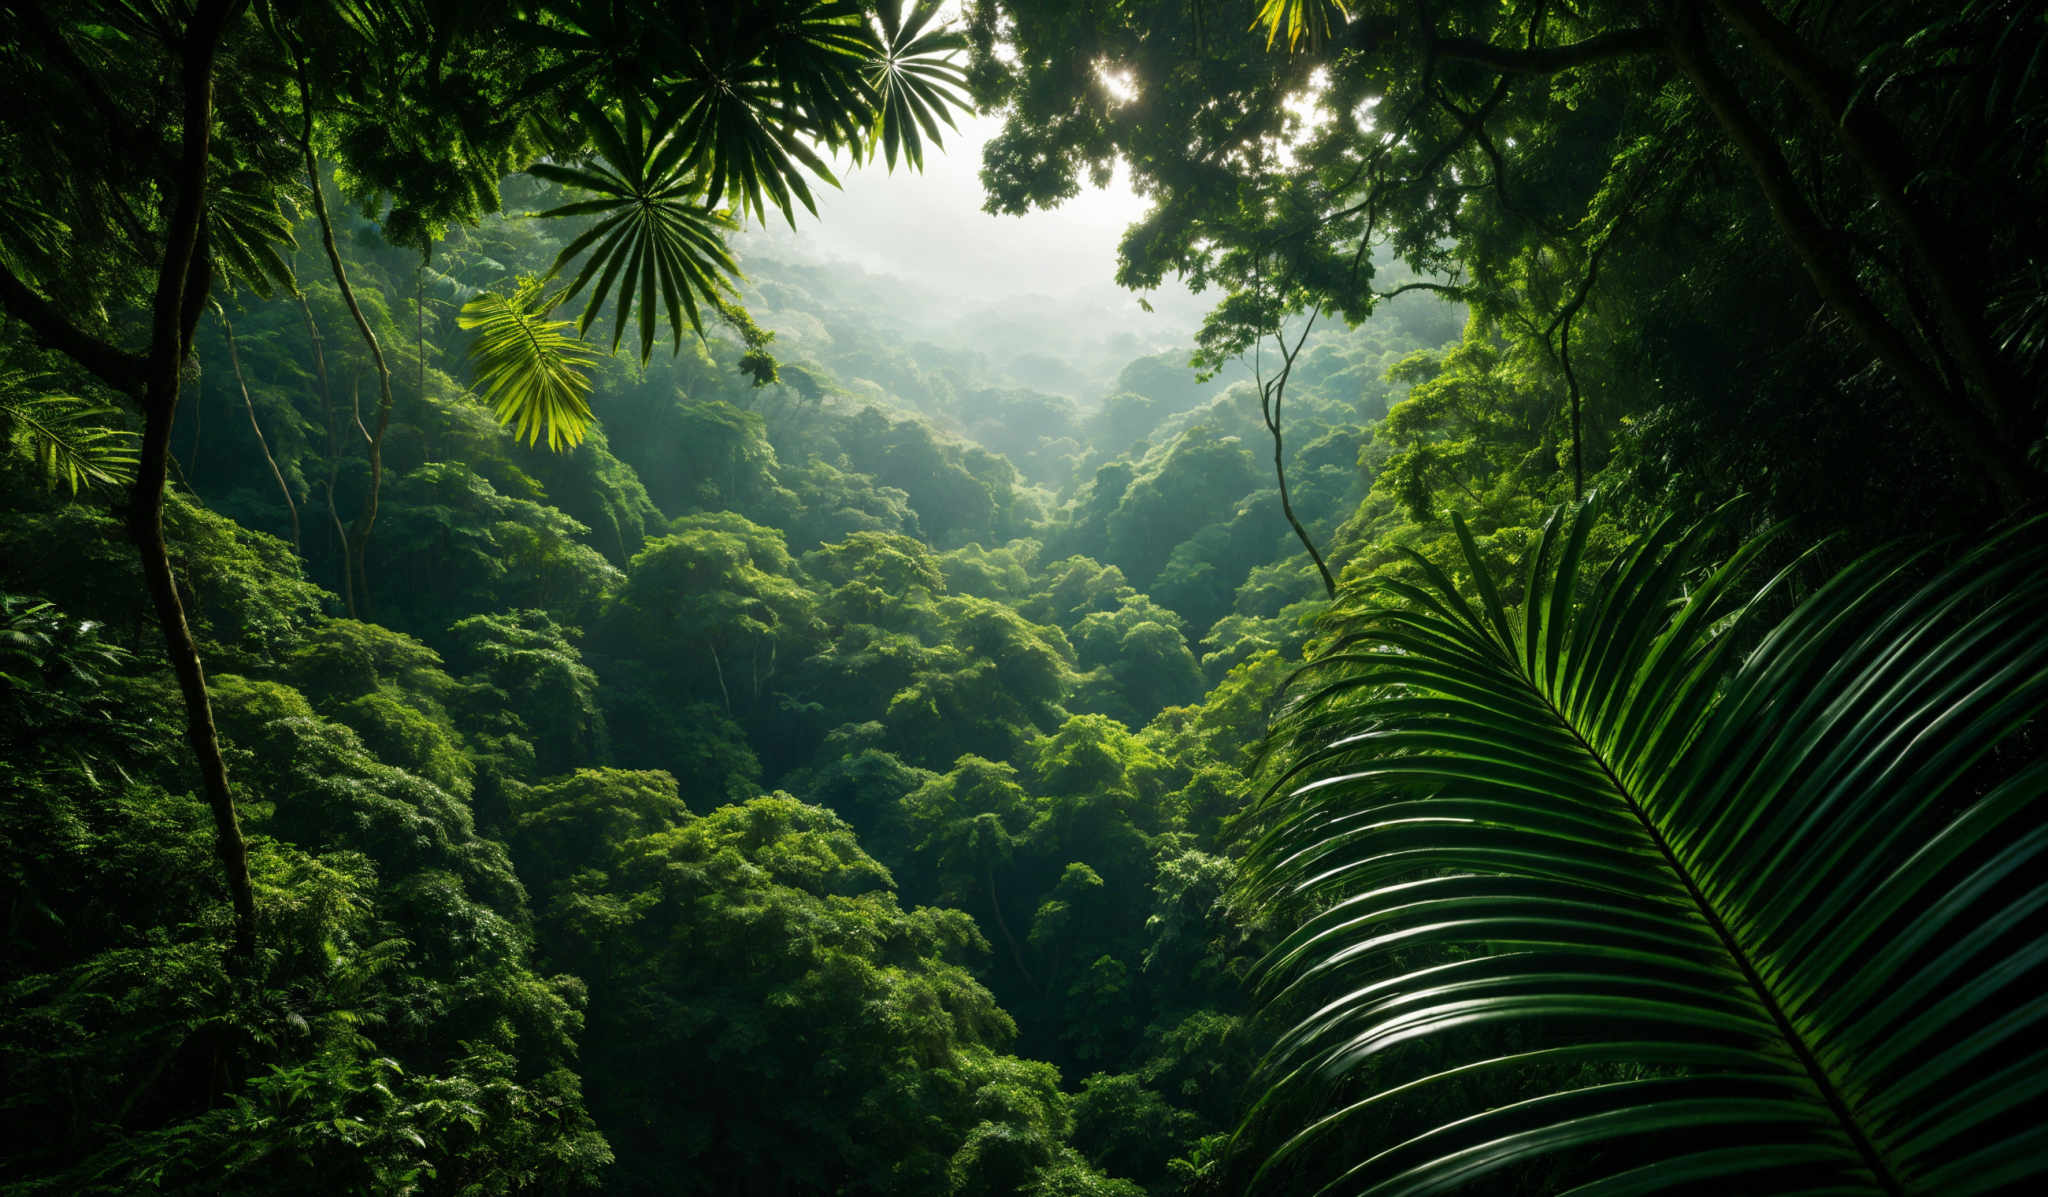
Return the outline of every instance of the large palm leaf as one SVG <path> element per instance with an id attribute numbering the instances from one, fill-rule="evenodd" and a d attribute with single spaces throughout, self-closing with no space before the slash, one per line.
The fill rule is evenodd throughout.
<path id="1" fill-rule="evenodd" d="M 966 74 L 954 61 L 955 54 L 968 48 L 965 34 L 933 24 L 942 9 L 938 0 L 917 0 L 901 11 L 886 0 L 877 13 L 882 26 L 868 75 L 877 111 L 870 141 L 880 141 L 892 170 L 900 152 L 912 169 L 922 170 L 924 140 L 940 145 L 939 124 L 955 129 L 950 110 L 968 107 Z"/>
<path id="2" fill-rule="evenodd" d="M 807 174 L 837 187 L 837 179 L 812 143 L 834 144 L 869 108 L 860 84 L 866 38 L 858 4 L 824 2 L 735 7 L 725 21 L 685 47 L 687 62 L 665 94 L 661 121 L 689 151 L 684 165 L 701 180 L 710 204 L 730 196 L 733 207 L 762 221 L 771 205 L 793 225 L 797 203 L 814 215 L 818 212 Z"/>
<path id="3" fill-rule="evenodd" d="M 509 297 L 486 292 L 465 303 L 457 319 L 460 327 L 478 333 L 469 354 L 486 399 L 494 404 L 497 419 L 531 444 L 544 429 L 550 449 L 572 447 L 582 442 L 594 420 L 588 401 L 590 384 L 587 371 L 597 356 L 581 342 L 564 334 L 568 323 L 547 318 L 553 304 L 535 284 L 525 284 Z"/>
<path id="4" fill-rule="evenodd" d="M 599 220 L 564 247 L 549 270 L 553 276 L 588 251 L 584 264 L 564 293 L 565 300 L 591 288 L 577 331 L 586 332 L 607 299 L 615 296 L 612 347 L 617 350 L 638 299 L 640 356 L 643 362 L 650 356 L 657 316 L 656 298 L 664 302 L 676 346 L 680 346 L 686 313 L 689 327 L 702 334 L 699 299 L 715 302 L 733 290 L 737 266 L 722 238 L 731 222 L 707 206 L 688 163 L 690 141 L 651 127 L 639 103 L 628 101 L 617 124 L 588 109 L 584 123 L 597 144 L 600 160 L 583 165 L 535 164 L 529 172 L 593 196 L 542 212 L 544 217 L 597 216 Z"/>
<path id="5" fill-rule="evenodd" d="M 1314 1111 L 1261 1174 L 1300 1191 L 1424 1194 L 1540 1177 L 1575 1192 L 1967 1193 L 2034 1190 L 2048 1170 L 2048 1137 L 2028 1107 L 2047 1091 L 2042 797 L 2048 770 L 2021 741 L 2048 698 L 2048 539 L 2038 521 L 1935 570 L 1925 554 L 1884 553 L 1856 564 L 1773 623 L 1787 602 L 1783 578 L 1746 604 L 1733 599 L 1756 545 L 1702 578 L 1693 564 L 1705 531 L 1655 531 L 1587 585 L 1581 566 L 1591 517 L 1549 526 L 1529 560 L 1525 606 L 1507 607 L 1460 524 L 1475 602 L 1433 564 L 1357 616 L 1348 636 L 1304 670 L 1302 694 L 1275 734 L 1295 765 L 1264 811 L 1272 823 L 1250 861 L 1254 891 L 1311 913 L 1268 962 L 1275 999 L 1312 1008 L 1275 1048 L 1255 1119 L 1306 1105 Z"/>
<path id="6" fill-rule="evenodd" d="M 863 72 L 879 51 L 862 5 L 858 0 L 774 0 L 731 15 L 743 38 L 773 76 L 781 80 L 793 109 L 803 114 L 819 141 L 830 148 L 857 148 L 865 131 L 865 116 L 874 106 Z"/>

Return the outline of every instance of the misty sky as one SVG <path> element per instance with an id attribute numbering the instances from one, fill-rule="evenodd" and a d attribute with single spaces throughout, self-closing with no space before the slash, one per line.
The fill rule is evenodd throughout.
<path id="1" fill-rule="evenodd" d="M 1144 203 L 1119 181 L 1110 191 L 1089 189 L 1057 210 L 1018 217 L 997 217 L 981 212 L 983 194 L 978 177 L 982 144 L 1001 126 L 999 117 L 966 117 L 958 135 L 948 135 L 944 154 L 929 153 L 922 175 L 901 166 L 892 175 L 881 162 L 840 174 L 843 190 L 817 187 L 820 219 L 800 211 L 795 233 L 777 217 L 767 227 L 748 231 L 736 243 L 741 252 L 795 252 L 804 257 L 843 261 L 919 284 L 928 300 L 982 307 L 1032 295 L 1084 300 L 1085 307 L 1109 306 L 1137 322 L 1146 323 L 1136 297 L 1115 287 L 1116 245 L 1124 227 L 1143 213 Z M 1185 325 L 1186 305 L 1176 323 Z"/>

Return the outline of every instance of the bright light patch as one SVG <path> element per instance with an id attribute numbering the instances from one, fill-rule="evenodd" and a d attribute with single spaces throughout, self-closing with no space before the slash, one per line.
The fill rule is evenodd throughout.
<path id="1" fill-rule="evenodd" d="M 1134 73 L 1127 67 L 1119 68 L 1106 61 L 1098 61 L 1096 65 L 1096 78 L 1108 94 L 1112 106 L 1120 106 L 1130 103 L 1138 97 L 1139 89 Z"/>

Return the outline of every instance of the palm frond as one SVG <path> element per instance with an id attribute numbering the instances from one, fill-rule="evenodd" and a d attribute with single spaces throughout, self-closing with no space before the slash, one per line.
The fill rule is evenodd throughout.
<path id="1" fill-rule="evenodd" d="M 1557 1168 L 1575 1193 L 1719 1192 L 1962 1193 L 2035 1190 L 2048 1170 L 2048 1139 L 2030 1109 L 2043 1094 L 2048 938 L 2041 930 L 2048 765 L 2028 759 L 2020 736 L 2048 703 L 2048 538 L 2039 519 L 1936 569 L 1930 553 L 1883 552 L 1851 566 L 1774 623 L 1788 573 L 1742 602 L 1737 589 L 1768 536 L 1710 572 L 1696 565 L 1708 528 L 1657 528 L 1586 586 L 1582 561 L 1593 515 L 1552 520 L 1528 560 L 1528 602 L 1517 612 L 1500 601 L 1469 533 L 1457 527 L 1476 596 L 1418 557 L 1424 582 L 1397 583 L 1301 675 L 1299 697 L 1275 733 L 1293 768 L 1264 804 L 1268 826 L 1247 867 L 1252 894 L 1312 912 L 1275 951 L 1266 968 L 1272 1000 L 1311 1007 L 1274 1050 L 1252 1126 L 1304 1101 L 1320 1112 L 1268 1160 L 1261 1178 L 1299 1192 L 1433 1194 L 1509 1170 Z M 1340 1166 L 1300 1181 L 1337 1144 L 1353 1145 Z"/>
<path id="2" fill-rule="evenodd" d="M 640 358 L 650 357 L 657 315 L 656 296 L 663 302 L 677 349 L 686 325 L 701 335 L 700 301 L 716 305 L 726 293 L 734 293 L 738 267 L 722 239 L 731 221 L 705 204 L 688 164 L 688 140 L 652 129 L 638 103 L 628 103 L 617 125 L 590 109 L 585 120 L 598 145 L 600 160 L 584 165 L 536 164 L 529 172 L 592 196 L 542 212 L 543 217 L 598 216 L 597 222 L 563 248 L 548 273 L 555 276 L 588 250 L 588 256 L 564 294 L 566 300 L 591 287 L 577 330 L 585 333 L 610 298 L 614 307 L 613 350 L 618 348 L 638 301 Z"/>
<path id="3" fill-rule="evenodd" d="M 913 0 L 900 13 L 895 3 L 886 2 L 880 7 L 881 35 L 868 76 L 875 95 L 876 116 L 871 141 L 879 140 L 892 171 L 900 151 L 910 168 L 922 170 L 925 139 L 941 145 L 939 123 L 953 129 L 952 108 L 969 108 L 967 77 L 953 56 L 968 49 L 965 34 L 932 24 L 942 8 L 938 0 Z"/>
<path id="4" fill-rule="evenodd" d="M 766 59 L 702 64 L 671 89 L 659 124 L 670 128 L 688 151 L 681 164 L 692 177 L 702 180 L 706 206 L 715 207 L 728 197 L 735 208 L 762 221 L 771 205 L 794 227 L 796 204 L 815 215 L 817 211 L 808 176 L 838 187 L 837 178 L 810 142 L 827 131 L 812 116 L 796 106 L 789 82 L 779 77 Z"/>
<path id="5" fill-rule="evenodd" d="M 484 292 L 463 305 L 457 325 L 478 334 L 468 353 L 483 397 L 493 403 L 496 418 L 531 445 L 544 429 L 550 450 L 559 450 L 580 444 L 595 421 L 588 400 L 590 385 L 587 371 L 597 357 L 588 347 L 563 332 L 570 322 L 548 319 L 551 306 L 537 285 L 525 284 L 511 297 Z"/>
<path id="6" fill-rule="evenodd" d="M 753 6 L 753 11 L 735 14 L 738 20 L 754 27 L 752 39 L 760 42 L 759 61 L 786 86 L 794 109 L 802 114 L 817 140 L 828 147 L 858 150 L 866 131 L 866 115 L 875 105 L 866 77 L 866 68 L 877 49 L 859 0 L 783 0 Z"/>
<path id="7" fill-rule="evenodd" d="M 50 489 L 62 485 L 75 495 L 90 486 L 119 487 L 131 482 L 138 459 L 138 437 L 120 425 L 121 412 L 107 404 L 68 395 L 21 393 L 30 380 L 16 371 L 0 377 L 0 429 L 37 463 Z"/>
<path id="8" fill-rule="evenodd" d="M 1328 41 L 1334 25 L 1348 19 L 1349 11 L 1340 0 L 1263 0 L 1251 28 L 1266 28 L 1268 50 L 1284 33 L 1287 47 L 1291 50 L 1304 43 L 1313 48 Z"/>

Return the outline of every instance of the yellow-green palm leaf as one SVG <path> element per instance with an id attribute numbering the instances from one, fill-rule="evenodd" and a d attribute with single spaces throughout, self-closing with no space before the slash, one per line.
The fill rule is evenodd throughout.
<path id="1" fill-rule="evenodd" d="M 588 400 L 590 385 L 587 370 L 597 357 L 586 345 L 565 333 L 570 322 L 548 319 L 549 306 L 536 286 L 527 285 L 510 298 L 485 292 L 465 304 L 457 320 L 461 328 L 478 333 L 468 353 L 484 398 L 493 404 L 497 419 L 532 445 L 544 430 L 551 451 L 574 446 L 582 442 L 594 420 Z"/>
<path id="2" fill-rule="evenodd" d="M 1267 48 L 1284 35 L 1289 49 L 1305 43 L 1311 46 L 1320 45 L 1329 39 L 1333 26 L 1348 17 L 1349 10 L 1338 0 L 1263 0 L 1252 27 L 1267 29 Z"/>

